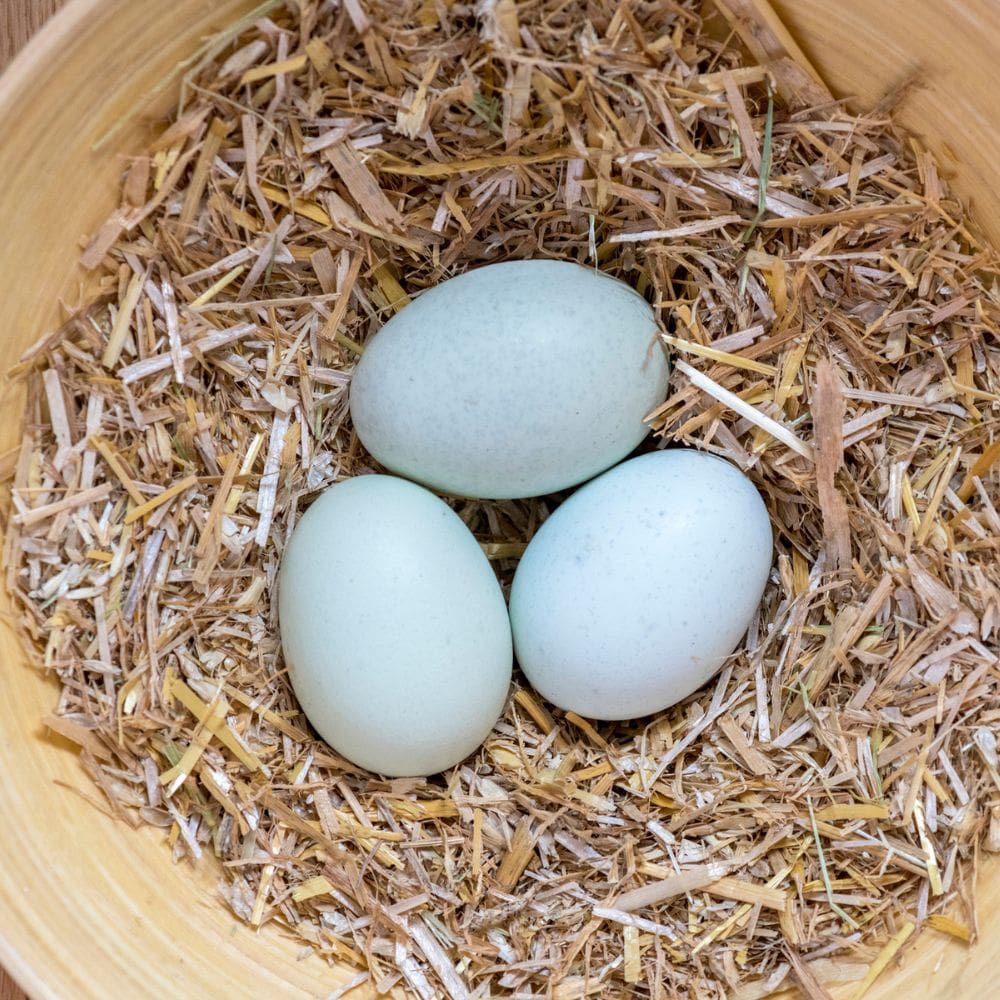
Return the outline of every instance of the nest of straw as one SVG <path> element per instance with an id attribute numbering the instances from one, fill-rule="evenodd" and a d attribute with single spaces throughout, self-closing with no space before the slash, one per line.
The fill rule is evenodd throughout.
<path id="1" fill-rule="evenodd" d="M 285 8 L 268 2 L 184 65 L 179 111 L 126 166 L 120 206 L 82 252 L 98 291 L 24 356 L 10 376 L 29 388 L 23 445 L 6 463 L 5 574 L 39 667 L 62 681 L 48 727 L 73 741 L 114 816 L 159 827 L 180 864 L 220 863 L 220 898 L 251 927 L 276 922 L 331 965 L 333 997 L 365 982 L 382 992 L 398 984 L 421 996 L 757 998 L 788 985 L 822 998 L 829 982 L 856 980 L 859 997 L 919 928 L 973 942 L 979 851 L 1000 847 L 1000 791 L 995 732 L 1000 717 L 997 421 L 1000 318 L 997 260 L 968 227 L 929 154 L 879 110 L 859 116 L 836 102 L 759 3 L 729 0 L 707 15 L 693 2 L 564 2 L 306 1 Z M 552 256 L 598 267 L 631 283 L 655 305 L 676 364 L 667 401 L 651 418 L 655 447 L 678 443 L 721 454 L 747 471 L 766 499 L 776 534 L 776 571 L 744 646 L 709 687 L 656 718 L 611 726 L 552 711 L 517 681 L 505 713 L 478 756 L 435 779 L 384 781 L 356 769 L 312 736 L 284 676 L 270 595 L 283 548 L 302 510 L 329 483 L 374 469 L 350 428 L 346 398 L 353 365 L 373 331 L 423 289 L 484 261 Z M 507 584 L 522 549 L 559 499 L 454 503 Z"/>

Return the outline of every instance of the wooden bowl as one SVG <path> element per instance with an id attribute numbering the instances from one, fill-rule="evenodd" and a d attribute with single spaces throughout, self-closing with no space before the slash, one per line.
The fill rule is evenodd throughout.
<path id="1" fill-rule="evenodd" d="M 172 863 L 160 831 L 134 830 L 104 815 L 70 747 L 44 732 L 39 720 L 52 709 L 57 689 L 28 666 L 16 636 L 0 625 L 0 655 L 5 679 L 0 715 L 0 962 L 36 998 L 323 997 L 351 975 L 314 959 L 296 960 L 297 945 L 269 927 L 255 934 L 237 921 L 214 894 L 218 875 L 207 862 L 198 869 Z M 124 154 L 142 147 L 142 123 L 128 125 L 99 153 L 91 149 L 96 138 L 137 109 L 147 121 L 165 112 L 177 90 L 153 91 L 202 40 L 253 5 L 241 0 L 73 0 L 0 77 L 0 298 L 3 320 L 0 368 L 7 369 L 28 344 L 60 321 L 58 301 L 76 306 L 85 294 L 85 277 L 76 265 L 80 238 L 93 232 L 113 207 Z M 994 115 L 994 73 L 1000 58 L 1000 6 L 993 0 L 780 0 L 778 12 L 833 89 L 868 106 L 919 69 L 922 82 L 902 103 L 902 120 L 935 149 L 983 229 L 1000 239 L 1000 207 L 992 193 L 1000 184 L 1000 127 Z M 993 994 L 991 960 L 1000 936 L 1000 863 L 986 866 L 978 892 L 981 945 L 969 950 L 929 931 L 867 995 L 874 999 L 918 994 L 951 1000 Z M 18 442 L 21 398 L 8 390 L 2 401 L 0 455 Z"/>

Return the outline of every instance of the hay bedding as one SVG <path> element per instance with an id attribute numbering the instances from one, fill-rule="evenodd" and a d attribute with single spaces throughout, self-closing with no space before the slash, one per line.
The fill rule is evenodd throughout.
<path id="1" fill-rule="evenodd" d="M 204 48 L 186 70 L 180 112 L 126 168 L 120 207 L 83 250 L 98 294 L 27 353 L 11 376 L 28 384 L 24 445 L 8 461 L 5 570 L 38 663 L 62 682 L 49 727 L 75 742 L 108 810 L 127 823 L 158 825 L 181 865 L 221 858 L 220 895 L 248 925 L 280 924 L 308 950 L 357 970 L 331 982 L 439 996 L 756 998 L 791 985 L 816 998 L 840 980 L 858 997 L 918 928 L 975 940 L 975 884 L 981 849 L 1000 846 L 997 633 L 1000 616 L 996 417 L 1000 355 L 996 257 L 969 232 L 931 157 L 879 110 L 859 117 L 832 101 L 779 31 L 752 20 L 762 5 L 736 1 L 704 17 L 695 3 L 343 2 L 264 7 Z M 600 726 L 549 709 L 518 683 L 503 718 L 477 757 L 433 780 L 376 781 L 311 738 L 283 674 L 270 593 L 283 547 L 301 511 L 330 482 L 373 470 L 346 417 L 349 374 L 369 335 L 421 290 L 482 262 L 545 255 L 596 266 L 635 285 L 657 308 L 676 363 L 666 404 L 652 417 L 657 445 L 688 444 L 727 456 L 749 473 L 766 498 L 776 531 L 776 571 L 745 647 L 707 689 L 652 720 Z M 508 584 L 518 555 L 558 498 L 455 505 Z M 764 67 L 741 55 L 741 35 Z"/>

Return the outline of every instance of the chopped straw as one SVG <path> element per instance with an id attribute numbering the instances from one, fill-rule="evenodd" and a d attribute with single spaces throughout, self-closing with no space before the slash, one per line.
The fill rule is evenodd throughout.
<path id="1" fill-rule="evenodd" d="M 764 0 L 646 3 L 485 0 L 473 5 L 404 0 L 268 1 L 181 63 L 158 90 L 180 85 L 180 106 L 146 150 L 131 150 L 120 205 L 83 251 L 98 292 L 25 353 L 8 378 L 27 388 L 23 446 L 4 463 L 6 578 L 37 666 L 62 682 L 48 727 L 74 742 L 109 811 L 130 823 L 157 826 L 180 864 L 221 863 L 220 901 L 251 928 L 271 923 L 321 960 L 353 968 L 331 976 L 331 997 L 362 989 L 437 996 L 757 998 L 792 987 L 819 998 L 840 981 L 861 998 L 922 928 L 972 944 L 980 852 L 999 849 L 1000 595 L 1000 270 L 995 252 L 979 242 L 929 153 L 880 110 L 863 115 L 835 101 Z M 272 595 L 282 551 L 302 511 L 329 484 L 377 469 L 350 429 L 346 398 L 355 361 L 386 318 L 444 278 L 492 261 L 535 257 L 573 260 L 624 279 L 653 304 L 674 365 L 646 447 L 692 446 L 736 462 L 762 492 L 774 526 L 775 566 L 758 615 L 725 669 L 702 690 L 657 716 L 614 726 L 550 708 L 518 678 L 503 716 L 479 752 L 444 776 L 387 781 L 355 768 L 312 735 L 283 672 Z M 452 501 L 508 587 L 516 559 L 563 496 L 508 502 Z"/>

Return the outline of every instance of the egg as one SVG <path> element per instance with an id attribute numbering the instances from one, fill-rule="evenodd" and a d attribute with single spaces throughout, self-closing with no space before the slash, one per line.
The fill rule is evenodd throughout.
<path id="1" fill-rule="evenodd" d="M 475 750 L 486 737 L 502 711 L 511 679 L 512 645 L 505 600 L 492 568 L 470 530 L 444 502 L 420 486 L 394 477 L 367 474 L 331 486 L 311 505 L 294 528 L 282 557 L 278 585 L 278 608 L 281 642 L 293 689 L 309 721 L 328 745 L 359 766 L 387 776 L 425 776 L 451 767 Z"/>
<path id="2" fill-rule="evenodd" d="M 484 498 L 521 498 L 561 490 L 590 478 L 627 456 L 649 431 L 642 419 L 664 400 L 669 369 L 650 305 L 627 284 L 577 264 L 547 259 L 496 263 L 465 273 L 426 291 L 389 320 L 368 343 L 353 375 L 349 407 L 358 438 L 385 468 L 448 494 Z"/>
<path id="3" fill-rule="evenodd" d="M 707 683 L 737 646 L 760 602 L 772 565 L 772 534 L 766 507 L 751 481 L 731 463 L 708 454 L 682 449 L 651 452 L 623 463 L 578 490 L 547 519 L 530 542 L 517 569 L 510 594 L 510 613 L 517 660 L 533 687 L 555 705 L 592 719 L 621 720 L 646 716 L 674 704 Z"/>

